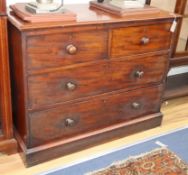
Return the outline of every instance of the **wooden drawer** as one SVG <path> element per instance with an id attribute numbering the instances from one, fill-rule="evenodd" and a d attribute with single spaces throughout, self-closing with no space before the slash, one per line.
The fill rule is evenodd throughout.
<path id="1" fill-rule="evenodd" d="M 97 98 L 91 98 L 90 100 L 77 103 L 68 104 L 44 111 L 31 113 L 29 116 L 30 126 L 30 146 L 36 146 L 55 139 L 65 139 L 78 136 L 78 135 L 93 131 L 112 125 L 133 119 L 145 115 L 154 113 L 159 112 L 160 108 L 160 102 L 161 98 L 162 86 L 152 86 L 154 87 L 144 88 L 127 92 L 123 91 L 121 92 L 108 95 L 104 95 Z"/>
<path id="2" fill-rule="evenodd" d="M 28 69 L 39 69 L 55 67 L 63 66 L 73 64 L 103 59 L 107 57 L 108 32 L 103 30 L 96 31 L 80 32 L 74 33 L 54 34 L 48 35 L 30 36 L 27 40 L 27 49 L 26 53 L 27 55 L 27 59 Z"/>
<path id="3" fill-rule="evenodd" d="M 111 53 L 111 57 L 121 57 L 131 55 L 144 53 L 157 51 L 161 50 L 165 50 L 169 49 L 171 40 L 171 33 L 170 31 L 171 23 L 162 23 L 162 24 L 142 26 L 124 28 L 120 28 L 112 30 L 112 34 Z"/>
<path id="4" fill-rule="evenodd" d="M 28 77 L 29 108 L 31 109 L 36 108 L 40 108 L 41 106 L 52 105 L 56 103 L 67 102 L 65 101 L 73 100 L 78 98 L 101 94 L 115 90 L 122 89 L 126 88 L 129 89 L 144 85 L 148 83 L 154 83 L 162 81 L 166 74 L 168 63 L 167 55 L 152 55 L 148 56 L 132 57 L 125 59 L 115 60 L 111 62 L 106 61 L 106 62 L 87 65 L 88 66 L 83 66 L 66 69 L 64 69 L 54 72 L 32 76 Z"/>

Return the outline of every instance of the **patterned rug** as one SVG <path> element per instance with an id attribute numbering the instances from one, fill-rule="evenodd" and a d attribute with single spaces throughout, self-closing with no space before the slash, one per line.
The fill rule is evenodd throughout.
<path id="1" fill-rule="evenodd" d="M 188 175 L 188 165 L 184 162 L 176 155 L 172 152 L 165 148 L 160 148 L 162 149 L 157 149 L 149 153 L 143 154 L 139 156 L 136 157 L 132 157 L 124 161 L 119 162 L 115 163 L 108 167 L 94 172 L 88 173 L 86 174 L 89 175 Z"/>
<path id="2" fill-rule="evenodd" d="M 62 166 L 58 166 L 49 170 L 35 174 L 36 175 L 84 175 L 88 173 L 89 172 L 94 172 L 109 166 L 113 164 L 113 162 L 118 162 L 129 159 L 129 157 L 134 157 L 141 154 L 151 152 L 154 150 L 166 147 L 177 155 L 184 161 L 188 163 L 188 126 L 185 127 L 181 128 L 166 132 L 167 133 L 156 133 L 156 135 L 152 137 L 149 137 L 143 140 L 143 139 L 137 141 L 137 142 L 130 144 L 126 144 L 114 149 L 106 151 L 106 152 L 103 150 L 99 153 L 95 155 L 94 156 L 91 152 L 91 155 L 87 155 L 87 157 L 81 158 L 72 162 L 72 163 L 63 164 Z M 150 175 L 152 173 L 148 174 L 139 174 L 140 175 Z M 163 174 L 165 173 L 161 174 L 160 175 L 170 175 L 168 174 Z M 159 175 L 154 173 L 151 175 L 153 175 Z M 137 174 L 139 173 L 135 174 L 133 175 L 139 175 Z M 109 175 L 113 175 L 115 174 L 111 174 Z M 129 174 L 127 175 L 131 175 L 133 174 Z"/>

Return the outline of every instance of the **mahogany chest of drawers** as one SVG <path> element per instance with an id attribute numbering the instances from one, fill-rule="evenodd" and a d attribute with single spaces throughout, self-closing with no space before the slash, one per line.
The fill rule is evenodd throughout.
<path id="1" fill-rule="evenodd" d="M 77 22 L 57 23 L 40 23 L 33 24 L 25 23 L 12 15 L 9 16 L 9 30 L 12 78 L 14 115 L 14 121 L 17 133 L 16 135 L 25 160 L 28 166 L 32 165 L 94 145 L 107 141 L 125 136 L 132 133 L 158 126 L 161 124 L 162 116 L 160 109 L 164 86 L 169 64 L 169 55 L 171 47 L 173 34 L 170 30 L 175 17 L 163 11 L 153 15 L 143 15 L 120 18 L 95 10 L 89 9 L 87 5 L 71 5 L 66 7 L 76 12 L 78 16 Z"/>

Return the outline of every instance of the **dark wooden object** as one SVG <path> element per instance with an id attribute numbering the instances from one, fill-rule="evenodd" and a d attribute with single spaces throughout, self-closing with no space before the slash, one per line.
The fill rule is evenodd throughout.
<path id="1" fill-rule="evenodd" d="M 186 80 L 184 80 L 186 74 L 188 75 L 188 73 L 183 73 L 176 76 L 171 76 L 167 78 L 167 84 L 165 92 L 165 97 L 166 101 L 168 99 L 180 97 L 184 96 L 188 94 L 188 84 Z M 183 18 L 179 20 L 177 27 L 176 34 L 175 38 L 173 42 L 171 57 L 170 62 L 170 67 L 173 68 L 180 66 L 184 66 L 188 65 L 188 39 L 185 49 L 185 51 L 177 52 L 177 47 L 181 29 L 182 28 L 182 24 Z M 179 14 L 187 18 L 187 14 L 185 14 L 185 11 L 188 0 L 176 0 L 176 3 L 174 11 L 177 14 Z M 149 4 L 151 3 L 151 0 L 150 0 L 146 2 Z M 180 82 L 181 79 L 184 82 Z"/>
<path id="2" fill-rule="evenodd" d="M 182 65 L 186 65 L 188 62 L 188 53 L 185 49 L 185 53 L 184 51 L 180 52 L 176 52 L 178 41 L 179 38 L 182 25 L 182 22 L 183 18 L 181 18 L 178 20 L 178 24 L 176 30 L 176 35 L 173 42 L 172 49 L 171 57 L 170 62 L 171 67 L 174 67 Z M 185 11 L 188 0 L 176 0 L 175 9 L 174 8 L 174 13 L 181 15 L 184 17 L 186 16 Z M 149 4 L 150 4 L 152 0 L 147 0 L 146 3 Z"/>
<path id="3" fill-rule="evenodd" d="M 11 154 L 16 152 L 17 151 L 17 147 L 15 139 L 13 139 L 13 132 L 12 119 L 11 98 L 10 84 L 9 65 L 8 53 L 7 32 L 7 18 L 5 14 L 5 1 L 0 1 L 0 52 L 0 152 L 2 153 Z"/>
<path id="4" fill-rule="evenodd" d="M 45 23 L 25 23 L 12 14 L 9 15 L 10 60 L 11 62 L 14 115 L 17 137 L 22 154 L 25 161 L 28 166 L 32 166 L 41 162 L 104 142 L 125 136 L 140 131 L 161 125 L 162 116 L 160 109 L 165 80 L 169 64 L 169 56 L 173 34 L 169 31 L 175 16 L 162 11 L 157 15 L 143 15 L 120 18 L 98 10 L 91 10 L 88 5 L 70 5 L 66 7 L 76 13 L 78 17 L 77 22 Z"/>
<path id="5" fill-rule="evenodd" d="M 183 19 L 182 17 L 179 21 L 177 29 L 177 34 L 175 42 L 173 54 L 171 60 L 172 63 L 174 58 L 175 59 L 179 58 L 179 62 L 180 61 L 182 56 L 186 56 L 188 61 L 188 52 L 185 51 L 179 52 L 176 51 L 179 37 L 180 35 L 181 28 L 182 26 Z M 176 3 L 175 9 L 174 12 L 183 16 L 184 18 L 184 14 L 186 6 L 188 1 L 186 0 L 179 0 L 179 1 L 177 0 Z M 174 65 L 175 67 L 175 64 Z"/>
<path id="6" fill-rule="evenodd" d="M 0 16 L 5 15 L 6 15 L 6 1 L 4 0 L 0 0 Z"/>
<path id="7" fill-rule="evenodd" d="M 172 76 L 167 79 L 167 82 L 168 86 L 167 86 L 165 95 L 166 99 L 168 99 L 180 97 L 188 95 L 188 82 L 184 78 L 188 76 L 188 73 L 184 73 L 176 76 Z M 183 18 L 179 21 L 177 32 L 177 36 L 176 37 L 174 51 L 170 62 L 171 66 L 171 67 L 175 67 L 179 66 L 188 65 L 188 50 L 186 49 L 188 44 L 188 40 L 187 39 L 187 44 L 185 50 L 186 51 L 176 52 L 176 50 L 180 33 L 182 25 Z M 185 9 L 188 2 L 187 0 L 177 0 L 176 2 L 175 13 L 183 15 L 184 18 L 185 15 Z M 182 80 L 182 82 L 179 81 Z"/>
<path id="8" fill-rule="evenodd" d="M 151 2 L 151 0 L 146 0 L 146 4 L 148 4 L 148 6 Z"/>

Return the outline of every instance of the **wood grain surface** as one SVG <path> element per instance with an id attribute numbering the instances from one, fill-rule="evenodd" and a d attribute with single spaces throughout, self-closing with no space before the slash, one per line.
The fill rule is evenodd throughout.
<path id="1" fill-rule="evenodd" d="M 9 16 L 9 36 L 11 44 L 10 51 L 13 97 L 14 114 L 16 134 L 22 154 L 27 166 L 32 166 L 47 160 L 71 153 L 78 150 L 154 127 L 159 126 L 162 120 L 162 113 L 160 112 L 161 100 L 165 79 L 168 71 L 171 40 L 173 36 L 170 32 L 170 27 L 174 17 L 173 15 L 161 11 L 155 18 L 151 15 L 141 15 L 137 17 L 127 18 L 113 17 L 107 14 L 103 16 L 100 11 L 94 11 L 90 9 L 85 5 L 71 5 L 72 10 L 77 12 L 78 21 L 71 23 L 48 23 L 48 27 L 43 23 L 28 25 L 24 23 L 21 24 L 19 19 Z"/>
<path id="2" fill-rule="evenodd" d="M 0 16 L 0 152 L 6 153 L 8 154 L 15 153 L 17 150 L 17 146 L 16 141 L 13 137 L 13 133 L 12 114 L 11 94 L 10 83 L 10 76 L 9 67 L 8 50 L 7 31 L 7 17 L 5 16 Z M 3 1 L 0 1 L 2 6 Z"/>
<path id="3" fill-rule="evenodd" d="M 85 26 L 90 25 L 94 23 L 103 25 L 104 24 L 112 23 L 115 24 L 123 22 L 125 22 L 129 23 L 134 20 L 134 21 L 138 23 L 141 21 L 148 20 L 148 19 L 152 21 L 153 19 L 169 21 L 174 20 L 172 19 L 176 16 L 177 18 L 181 17 L 179 15 L 175 15 L 175 16 L 167 12 L 161 10 L 158 14 L 154 14 L 146 15 L 139 15 L 131 16 L 120 18 L 114 15 L 100 11 L 101 10 L 93 10 L 89 8 L 89 4 L 76 4 L 72 5 L 67 5 L 64 7 L 72 11 L 77 14 L 77 20 L 73 22 L 65 22 L 37 23 L 34 24 L 25 22 L 16 17 L 14 14 L 10 13 L 9 16 L 9 20 L 20 30 L 37 29 L 41 29 L 57 27 L 62 28 L 62 27 L 75 26 Z"/>
<path id="4" fill-rule="evenodd" d="M 122 28 L 114 29 L 113 31 L 111 55 L 113 57 L 120 57 L 129 55 L 138 54 L 156 51 L 169 49 L 171 40 L 171 36 L 172 34 L 170 31 L 171 23 L 165 23 L 163 24 L 159 24 L 143 26 L 136 27 Z M 146 40 L 144 43 L 144 39 Z"/>
<path id="5" fill-rule="evenodd" d="M 0 0 L 0 16 L 2 16 L 6 15 L 6 0 Z"/>
<path id="6" fill-rule="evenodd" d="M 27 48 L 26 52 L 27 54 L 27 58 L 28 70 L 32 70 L 57 67 L 80 63 L 91 61 L 103 60 L 108 57 L 107 53 L 108 45 L 108 32 L 104 30 L 96 30 L 94 31 L 78 32 L 60 33 L 56 34 L 29 36 L 27 40 Z M 76 53 L 70 54 L 67 49 L 68 45 L 73 45 L 76 49 Z"/>
<path id="7" fill-rule="evenodd" d="M 164 88 L 160 86 L 159 87 L 153 86 L 155 87 L 144 88 L 139 91 L 131 91 L 129 92 L 125 91 L 117 94 L 107 95 L 87 101 L 82 102 L 63 105 L 57 107 L 50 110 L 43 111 L 30 113 L 29 118 L 30 124 L 29 126 L 31 135 L 29 147 L 37 146 L 58 138 L 63 139 L 69 138 L 99 129 L 125 121 L 128 121 L 134 118 L 153 113 L 160 111 L 161 92 Z M 67 120 L 72 120 L 73 123 L 69 125 L 67 124 Z M 42 122 L 46 124 L 42 128 L 41 126 Z M 144 96 L 141 94 L 147 94 Z"/>
<path id="8" fill-rule="evenodd" d="M 122 89 L 126 88 L 127 90 L 139 86 L 143 86 L 150 83 L 159 83 L 163 81 L 165 77 L 168 64 L 168 55 L 156 55 L 152 54 L 148 56 L 141 56 L 131 57 L 124 59 L 117 59 L 110 62 L 98 62 L 83 66 L 79 66 L 60 70 L 28 77 L 28 91 L 29 109 L 38 109 L 41 107 L 50 106 L 55 104 L 72 100 L 79 98 L 102 94 L 116 90 Z M 67 84 L 72 83 L 76 88 L 72 90 L 68 89 Z M 136 74 L 138 72 L 143 72 L 143 76 L 139 78 Z"/>
<path id="9" fill-rule="evenodd" d="M 87 149 L 58 158 L 32 167 L 30 168 L 26 168 L 23 163 L 22 159 L 21 159 L 19 154 L 16 154 L 9 156 L 4 155 L 0 156 L 0 173 L 4 175 L 31 175 L 36 174 L 55 169 L 56 168 L 62 167 L 81 160 L 94 156 L 99 155 L 105 152 L 125 146 L 125 144 L 132 144 L 140 140 L 148 138 L 174 130 L 183 127 L 187 126 L 188 120 L 187 115 L 188 117 L 188 97 L 182 97 L 184 98 L 175 99 L 168 101 L 164 102 L 162 109 L 163 115 L 164 113 L 164 118 L 162 126 L 142 132 L 135 134 L 103 144 Z"/>

